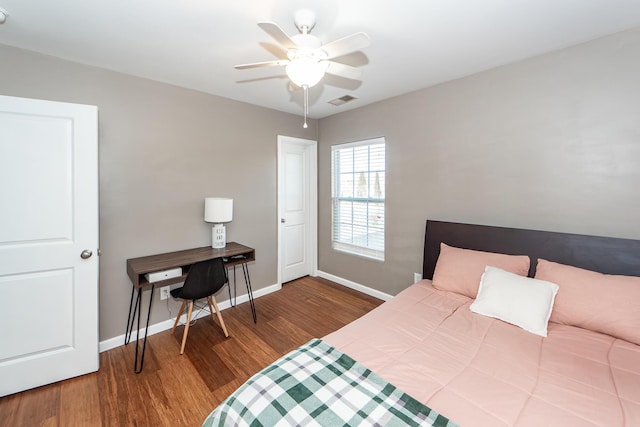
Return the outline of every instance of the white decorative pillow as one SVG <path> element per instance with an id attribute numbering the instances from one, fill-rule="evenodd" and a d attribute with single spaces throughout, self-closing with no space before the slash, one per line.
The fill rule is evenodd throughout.
<path id="1" fill-rule="evenodd" d="M 477 297 L 470 307 L 471 311 L 483 315 L 499 319 L 524 329 L 534 334 L 546 337 L 548 321 L 551 315 L 553 305 L 559 286 L 551 282 L 520 276 L 491 266 L 487 266 L 481 278 Z"/>

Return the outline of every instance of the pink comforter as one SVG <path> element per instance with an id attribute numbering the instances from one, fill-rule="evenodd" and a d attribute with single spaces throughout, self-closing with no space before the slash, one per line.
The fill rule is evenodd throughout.
<path id="1" fill-rule="evenodd" d="M 464 296 L 434 289 L 428 280 L 414 285 L 363 317 L 324 338 L 329 343 L 349 355 L 413 397 L 465 427 L 478 426 L 640 426 L 640 346 L 592 331 L 550 323 L 547 338 L 537 336 L 504 322 L 473 313 L 468 309 L 472 300 Z"/>

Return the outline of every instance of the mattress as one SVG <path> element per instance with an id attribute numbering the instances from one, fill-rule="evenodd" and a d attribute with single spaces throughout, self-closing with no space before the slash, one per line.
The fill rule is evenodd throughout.
<path id="1" fill-rule="evenodd" d="M 407 289 L 361 318 L 324 338 L 326 342 L 347 354 L 417 400 L 463 426 L 640 426 L 640 346 L 604 334 L 550 322 L 546 339 L 501 321 L 473 313 L 468 309 L 473 300 L 460 294 L 436 290 L 427 279 Z"/>

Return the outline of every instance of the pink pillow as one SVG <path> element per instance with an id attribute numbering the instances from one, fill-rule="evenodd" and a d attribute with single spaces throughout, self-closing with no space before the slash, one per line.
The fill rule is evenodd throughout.
<path id="1" fill-rule="evenodd" d="M 613 275 L 607 275 L 575 267 L 538 259 L 535 278 L 556 283 L 559 287 L 550 321 L 557 323 L 575 326 L 603 333 L 640 345 L 640 277 Z"/>
<path id="2" fill-rule="evenodd" d="M 496 267 L 515 274 L 527 277 L 530 263 L 529 257 L 525 255 L 510 255 L 464 249 L 454 247 L 441 243 L 439 256 L 436 265 L 432 282 L 433 286 L 437 289 L 454 292 L 472 298 L 476 298 L 478 291 L 480 280 L 487 266 Z"/>

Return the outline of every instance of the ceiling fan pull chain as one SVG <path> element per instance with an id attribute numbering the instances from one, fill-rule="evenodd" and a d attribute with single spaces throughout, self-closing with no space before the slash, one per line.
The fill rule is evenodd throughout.
<path id="1" fill-rule="evenodd" d="M 303 128 L 307 128 L 308 127 L 307 123 L 308 105 L 308 85 L 304 85 L 303 87 L 304 93 L 304 121 Z"/>

